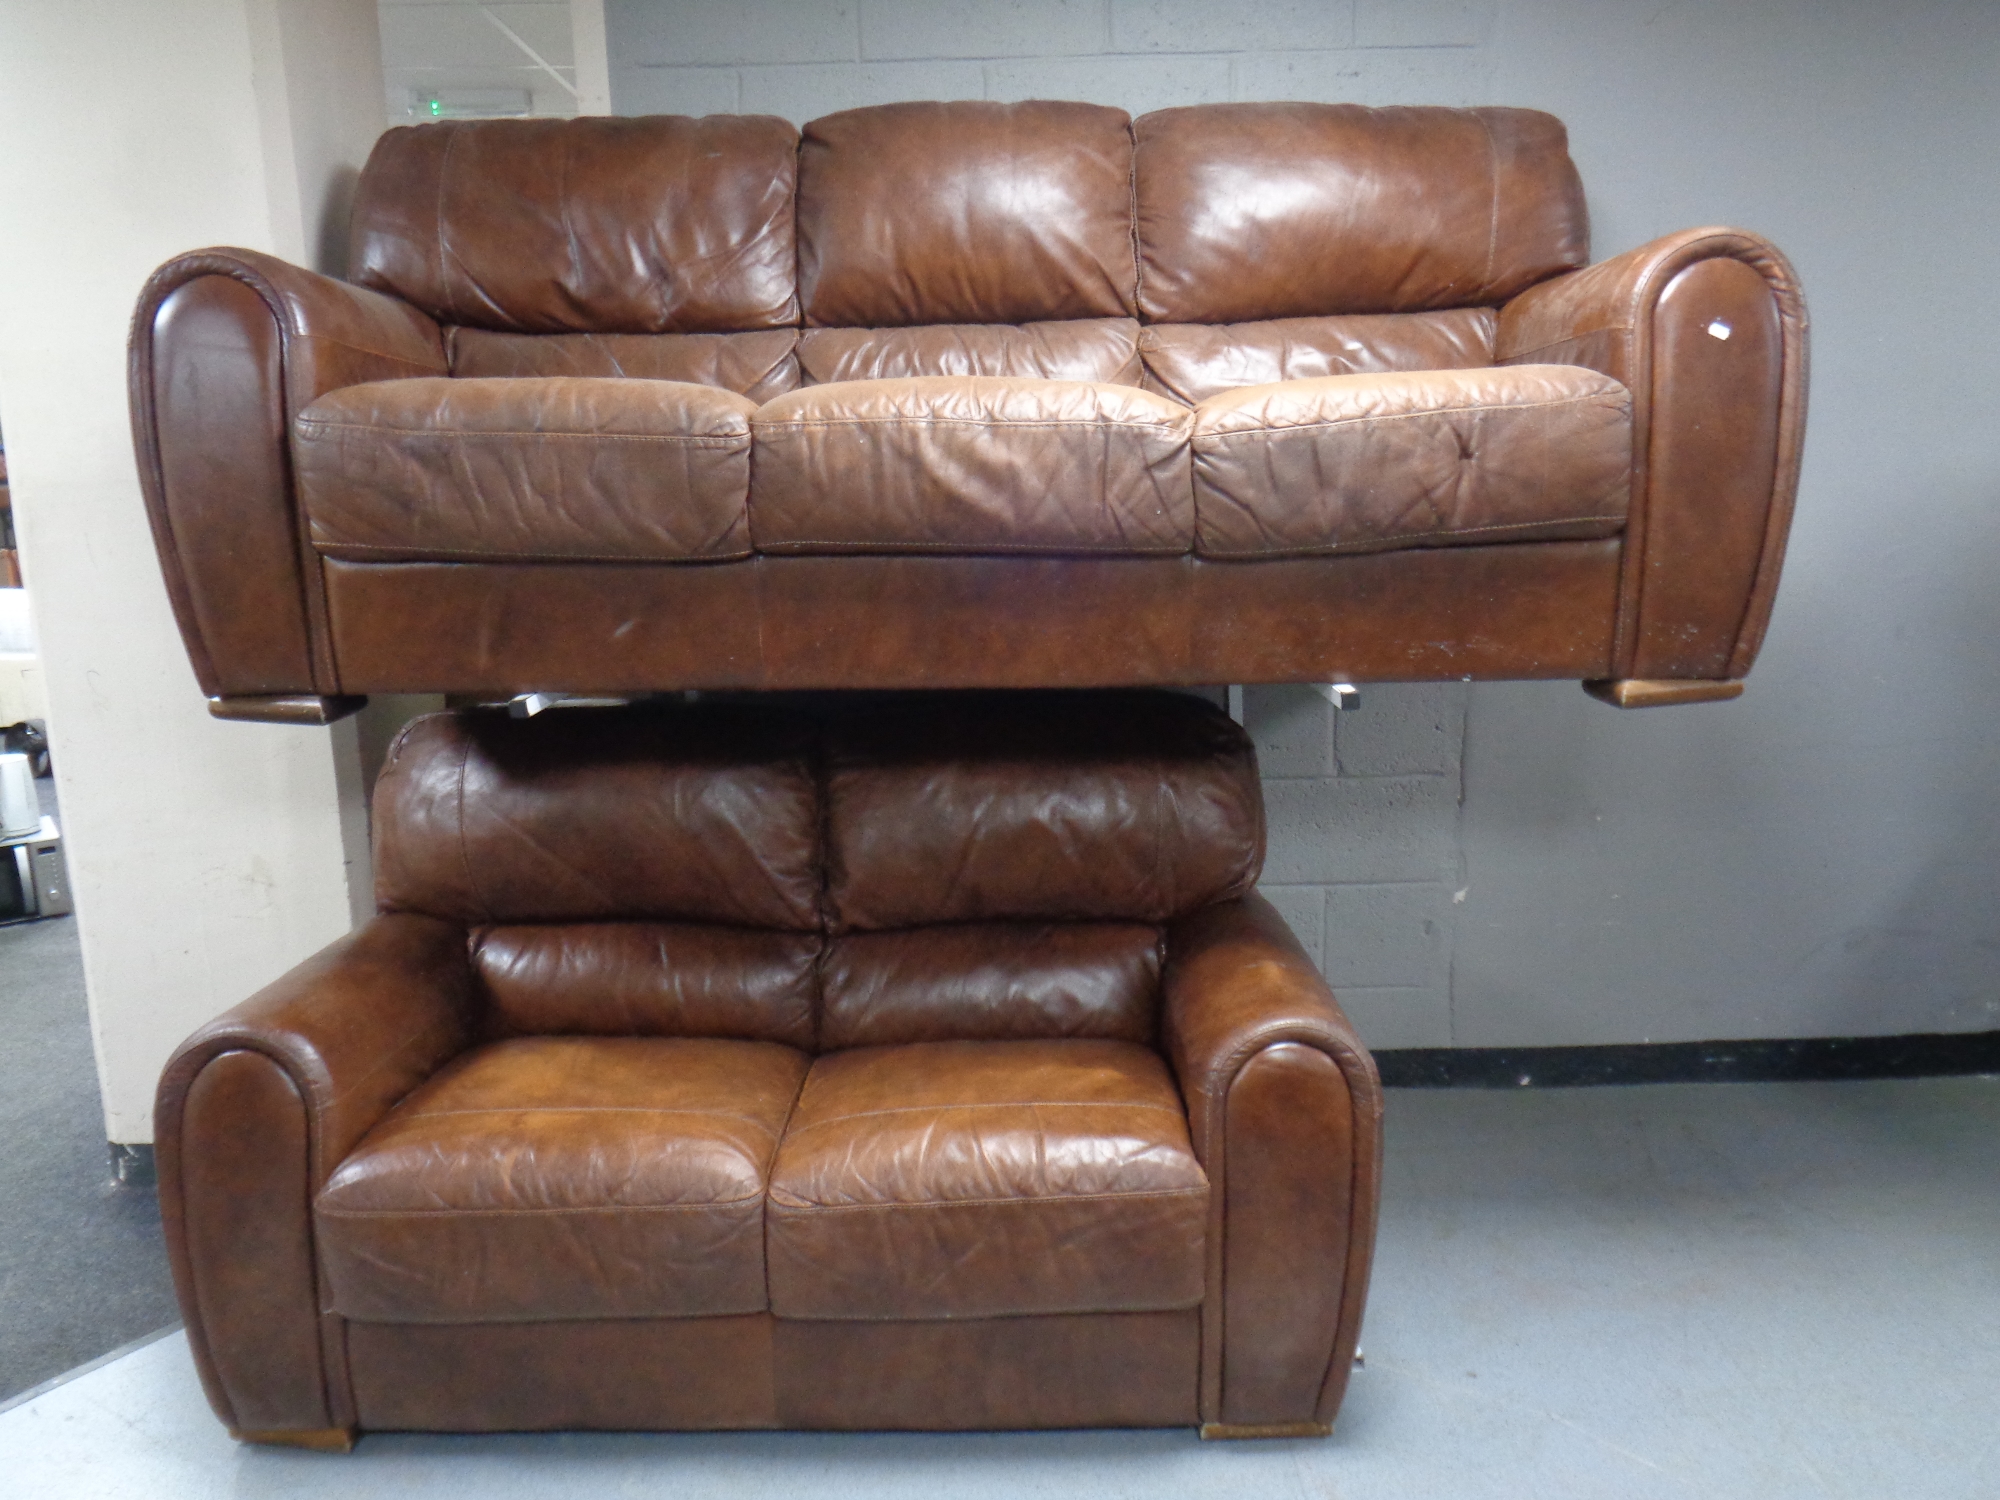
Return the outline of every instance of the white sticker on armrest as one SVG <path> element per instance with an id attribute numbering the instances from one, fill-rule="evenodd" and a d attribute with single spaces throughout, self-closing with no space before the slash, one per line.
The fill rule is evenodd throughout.
<path id="1" fill-rule="evenodd" d="M 1719 318 L 1710 323 L 1706 330 L 1709 335 L 1717 339 L 1726 341 L 1731 335 L 1732 331 L 1731 324 Z"/>

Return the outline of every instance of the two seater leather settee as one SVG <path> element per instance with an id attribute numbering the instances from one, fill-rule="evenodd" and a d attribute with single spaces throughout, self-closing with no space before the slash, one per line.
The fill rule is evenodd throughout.
<path id="1" fill-rule="evenodd" d="M 1358 1333 L 1374 1235 L 1381 1100 L 1373 1063 L 1280 917 L 1253 889 L 1264 841 L 1254 755 L 1240 728 L 1192 696 L 1141 694 L 941 695 L 800 719 L 760 704 L 557 710 L 526 721 L 483 709 L 419 719 L 396 744 L 374 796 L 379 916 L 189 1039 L 162 1076 L 156 1119 L 163 1217 L 191 1346 L 214 1409 L 244 1439 L 340 1448 L 368 1429 L 991 1428 L 1201 1424 L 1206 1435 L 1324 1433 L 1340 1402 Z"/>
<path id="2" fill-rule="evenodd" d="M 1694 229 L 1590 267 L 1584 195 L 1559 121 L 1535 111 L 1242 103 L 1127 115 L 1087 104 L 962 102 L 853 109 L 805 126 L 759 117 L 449 123 L 388 131 L 358 183 L 348 284 L 247 251 L 200 251 L 163 266 L 141 296 L 131 353 L 140 466 L 171 597 L 202 687 L 223 716 L 325 720 L 375 691 L 616 692 L 702 688 L 872 688 L 1575 677 L 1626 703 L 1734 695 L 1763 638 L 1789 522 L 1804 415 L 1804 308 L 1783 256 L 1753 233 Z"/>

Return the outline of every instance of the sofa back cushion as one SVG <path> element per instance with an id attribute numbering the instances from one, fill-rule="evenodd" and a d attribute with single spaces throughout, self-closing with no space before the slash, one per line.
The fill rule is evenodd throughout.
<path id="1" fill-rule="evenodd" d="M 1136 275 L 1130 218 L 1132 153 L 1129 117 L 1115 109 L 1079 103 L 963 101 L 895 104 L 840 112 L 807 124 L 801 142 L 798 187 L 799 276 L 805 319 L 809 326 L 856 327 L 1000 323 L 1133 316 Z"/>
<path id="2" fill-rule="evenodd" d="M 1325 376 L 1489 367 L 1493 365 L 1497 314 L 1487 307 L 1428 312 L 1282 319 L 1238 324 L 1154 324 L 1142 329 L 1139 342 L 1147 388 L 1193 405 L 1229 389 Z"/>
<path id="3" fill-rule="evenodd" d="M 1217 323 L 1355 313 L 1389 313 L 1498 303 L 1542 279 L 1586 263 L 1588 246 L 1584 198 L 1560 121 L 1536 110 L 1243 103 L 1167 109 L 1136 121 L 1135 189 L 1141 316 L 1150 322 Z"/>
<path id="4" fill-rule="evenodd" d="M 1118 921 L 1159 924 L 1209 903 L 1241 896 L 1253 885 L 1262 862 L 1264 825 L 1254 752 L 1245 734 L 1218 709 L 1183 694 L 1132 693 L 970 695 L 956 704 L 918 701 L 875 707 L 830 730 L 826 756 L 827 916 L 834 933 L 983 921 Z"/>
<path id="5" fill-rule="evenodd" d="M 496 710 L 434 715 L 416 721 L 400 736 L 376 785 L 374 819 L 377 900 L 382 910 L 413 910 L 475 924 L 679 920 L 810 932 L 819 925 L 820 811 L 806 733 L 782 715 L 749 708 L 704 705 L 612 712 L 561 710 L 523 721 Z"/>
<path id="6" fill-rule="evenodd" d="M 472 962 L 485 994 L 487 1028 L 498 1037 L 548 1034 L 711 1037 L 772 1041 L 811 1051 L 815 1040 L 816 963 L 822 950 L 819 935 L 701 924 L 592 922 L 571 924 L 494 926 L 476 930 L 472 939 Z"/>
<path id="7" fill-rule="evenodd" d="M 1148 924 L 986 922 L 882 932 L 852 933 L 831 939 L 821 973 L 823 992 L 819 1045 L 822 1050 L 953 1040 L 1014 1040 L 1092 1038 L 1148 1045 L 1155 1040 L 1161 960 L 1161 929 Z"/>
<path id="8" fill-rule="evenodd" d="M 965 324 L 896 328 L 814 328 L 803 330 L 798 343 L 798 363 L 807 384 L 935 376 L 1031 378 L 1138 385 L 1142 383 L 1138 322 L 1127 317 L 1010 324 Z"/>
<path id="9" fill-rule="evenodd" d="M 352 217 L 351 277 L 360 284 L 397 295 L 446 323 L 524 332 L 678 333 L 773 328 L 797 322 L 793 220 L 797 133 L 786 121 L 764 116 L 665 117 L 455 122 L 392 129 L 379 139 L 361 176 Z"/>
<path id="10" fill-rule="evenodd" d="M 657 334 L 523 334 L 452 326 L 446 332 L 446 350 L 452 376 L 471 378 L 595 377 L 689 382 L 726 389 L 760 403 L 799 387 L 798 331 L 788 328 L 731 333 Z"/>

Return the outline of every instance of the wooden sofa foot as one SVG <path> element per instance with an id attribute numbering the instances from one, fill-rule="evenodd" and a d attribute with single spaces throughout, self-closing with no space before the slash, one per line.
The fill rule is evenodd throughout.
<path id="1" fill-rule="evenodd" d="M 1199 1437 L 1204 1441 L 1279 1438 L 1322 1438 L 1330 1435 L 1333 1425 L 1329 1422 L 1295 1422 L 1290 1423 L 1255 1424 L 1203 1423 L 1199 1429 Z"/>
<path id="2" fill-rule="evenodd" d="M 327 725 L 355 713 L 368 702 L 364 696 L 266 695 L 211 697 L 208 701 L 209 713 L 216 719 L 306 725 Z"/>
<path id="3" fill-rule="evenodd" d="M 356 1437 L 355 1430 L 347 1428 L 233 1431 L 230 1435 L 240 1442 L 259 1445 L 290 1447 L 322 1452 L 348 1453 L 352 1450 Z"/>
<path id="4" fill-rule="evenodd" d="M 1582 685 L 1591 696 L 1621 708 L 1637 708 L 1666 705 L 1730 700 L 1741 696 L 1745 686 L 1742 680 L 1685 680 L 1608 679 L 1585 681 Z"/>

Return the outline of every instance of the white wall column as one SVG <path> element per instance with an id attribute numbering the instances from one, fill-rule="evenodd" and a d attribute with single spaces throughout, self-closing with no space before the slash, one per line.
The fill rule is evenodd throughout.
<path id="1" fill-rule="evenodd" d="M 72 0 L 0 7 L 0 345 L 0 403 L 27 575 L 48 678 L 50 723 L 109 1140 L 150 1141 L 152 1090 L 161 1064 L 181 1036 L 346 929 L 369 883 L 355 732 L 222 724 L 207 717 L 172 620 L 143 511 L 127 418 L 124 344 L 138 288 L 157 263 L 190 247 L 229 243 L 327 264 L 355 172 L 380 124 L 382 88 L 375 0 Z"/>

